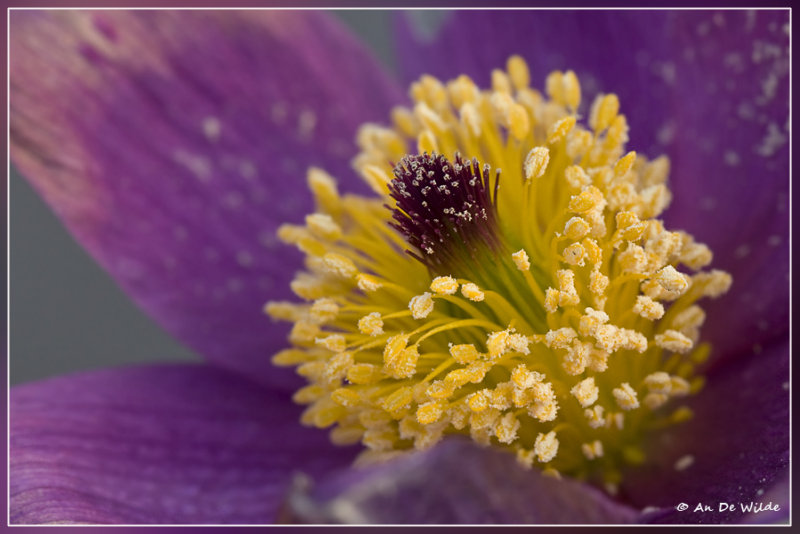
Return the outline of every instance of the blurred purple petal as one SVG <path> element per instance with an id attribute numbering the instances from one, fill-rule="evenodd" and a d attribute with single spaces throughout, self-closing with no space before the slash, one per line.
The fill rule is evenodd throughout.
<path id="1" fill-rule="evenodd" d="M 653 157 L 665 152 L 672 159 L 671 184 L 675 200 L 665 216 L 670 227 L 687 230 L 712 248 L 715 254 L 714 267 L 729 271 L 734 277 L 733 289 L 725 298 L 709 303 L 705 335 L 715 343 L 715 355 L 733 356 L 788 332 L 788 131 L 788 11 L 570 11 L 459 11 L 446 18 L 432 39 L 421 30 L 420 18 L 430 18 L 428 11 L 398 20 L 399 62 L 407 80 L 426 72 L 449 78 L 465 72 L 487 87 L 491 70 L 503 67 L 510 54 L 521 54 L 530 64 L 534 86 L 543 87 L 546 74 L 555 69 L 574 69 L 584 88 L 583 116 L 587 114 L 591 96 L 599 92 L 616 92 L 631 126 L 631 148 Z"/>
<path id="2" fill-rule="evenodd" d="M 658 517 L 657 522 L 680 523 L 726 523 L 740 521 L 744 515 L 737 503 L 768 502 L 765 496 L 789 470 L 789 346 L 787 342 L 775 344 L 746 361 L 739 360 L 708 373 L 706 386 L 691 403 L 695 416 L 691 421 L 667 429 L 654 436 L 649 448 L 651 452 L 645 465 L 630 469 L 623 480 L 622 495 L 635 505 L 665 507 L 671 511 Z M 717 513 L 693 513 L 696 502 L 712 506 Z M 736 503 L 736 512 L 717 512 L 719 502 Z M 672 508 L 681 502 L 692 505 L 689 511 L 679 512 Z M 675 468 L 683 463 L 684 469 Z"/>
<path id="3" fill-rule="evenodd" d="M 325 432 L 303 428 L 297 423 L 300 409 L 278 394 L 272 393 L 242 378 L 213 367 L 176 365 L 129 368 L 74 375 L 13 388 L 11 395 L 10 474 L 11 522 L 17 524 L 67 522 L 92 523 L 269 523 L 275 520 L 276 512 L 293 476 L 300 470 L 316 477 L 348 465 L 354 454 L 353 448 L 333 448 Z"/>
<path id="4" fill-rule="evenodd" d="M 305 185 L 305 170 L 312 165 L 323 167 L 341 180 L 342 190 L 365 190 L 349 166 L 356 127 L 366 120 L 383 120 L 398 94 L 374 58 L 336 22 L 323 13 L 274 11 L 266 12 L 115 11 L 14 12 L 11 16 L 11 138 L 13 159 L 79 240 L 137 302 L 180 340 L 216 363 L 285 388 L 294 388 L 293 375 L 271 367 L 269 355 L 285 342 L 285 327 L 271 324 L 260 311 L 266 300 L 290 297 L 289 282 L 301 256 L 276 241 L 274 233 L 278 223 L 301 220 L 313 203 Z"/>
<path id="5" fill-rule="evenodd" d="M 557 480 L 520 468 L 513 455 L 493 449 L 484 449 L 465 439 L 450 438 L 427 452 L 408 455 L 374 467 L 351 471 L 328 479 L 316 487 L 298 486 L 289 499 L 286 514 L 297 522 L 308 523 L 409 524 L 616 524 L 634 522 L 640 512 L 630 507 L 616 502 L 599 490 L 573 480 Z"/>

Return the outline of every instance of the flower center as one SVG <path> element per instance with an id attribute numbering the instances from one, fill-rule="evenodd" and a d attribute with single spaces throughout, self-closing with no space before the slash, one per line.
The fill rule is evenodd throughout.
<path id="1" fill-rule="evenodd" d="M 587 127 L 576 122 L 581 90 L 573 72 L 553 72 L 546 78 L 546 97 L 530 87 L 527 65 L 515 55 L 504 70 L 493 71 L 492 90 L 482 91 L 465 75 L 445 85 L 428 75 L 411 86 L 414 109 L 393 109 L 393 127 L 363 126 L 357 139 L 362 150 L 354 165 L 379 197 L 340 196 L 334 180 L 318 168 L 310 170 L 308 180 L 318 207 L 303 226 L 282 225 L 278 236 L 307 254 L 306 269 L 292 282 L 292 290 L 308 303 L 270 302 L 268 314 L 294 323 L 289 339 L 293 346 L 272 358 L 277 365 L 294 365 L 309 382 L 293 399 L 308 406 L 301 421 L 306 424 L 329 428 L 335 444 L 364 443 L 363 462 L 431 446 L 447 434 L 467 434 L 478 442 L 514 451 L 521 465 L 590 480 L 613 490 L 620 481 L 622 466 L 645 461 L 642 438 L 645 432 L 684 420 L 692 415 L 678 400 L 701 389 L 703 380 L 694 370 L 709 355 L 710 345 L 698 342 L 704 313 L 696 301 L 725 293 L 732 280 L 724 271 L 698 272 L 711 262 L 711 251 L 684 232 L 667 231 L 658 217 L 670 201 L 666 157 L 651 160 L 623 150 L 629 131 L 615 94 L 599 95 L 592 106 Z"/>

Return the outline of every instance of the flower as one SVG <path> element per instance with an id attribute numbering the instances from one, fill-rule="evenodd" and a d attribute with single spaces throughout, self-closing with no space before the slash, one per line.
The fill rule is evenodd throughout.
<path id="1" fill-rule="evenodd" d="M 490 23 L 471 13 L 456 13 L 427 44 L 410 24 L 398 23 L 400 66 L 417 76 L 413 61 L 423 57 L 434 74 L 447 78 L 464 72 L 486 86 L 484 75 L 514 53 L 523 54 L 535 74 L 570 66 L 590 91 L 617 91 L 630 119 L 637 152 L 650 155 L 660 139 L 671 157 L 674 201 L 665 221 L 690 230 L 717 253 L 713 264 L 730 272 L 736 281 L 729 295 L 708 308 L 705 330 L 716 354 L 704 371 L 708 385 L 690 403 L 697 417 L 650 438 L 646 465 L 625 472 L 617 500 L 575 480 L 554 481 L 514 467 L 510 456 L 447 441 L 425 453 L 363 471 L 346 470 L 357 450 L 331 447 L 323 433 L 297 426 L 298 412 L 283 396 L 298 383 L 265 365 L 281 342 L 282 330 L 271 330 L 257 312 L 265 299 L 283 299 L 297 262 L 269 238 L 279 222 L 297 220 L 311 205 L 300 189 L 303 166 L 323 167 L 349 190 L 358 190 L 357 182 L 347 182 L 348 140 L 363 121 L 380 121 L 401 98 L 396 88 L 355 41 L 324 15 L 305 13 L 36 13 L 13 12 L 11 30 L 13 159 L 83 244 L 147 312 L 208 358 L 209 365 L 154 367 L 99 371 L 14 388 L 11 398 L 11 474 L 12 522 L 266 522 L 276 519 L 293 471 L 299 467 L 319 482 L 315 489 L 294 488 L 287 513 L 304 520 L 626 522 L 638 519 L 665 522 L 738 520 L 744 513 L 676 512 L 676 502 L 746 502 L 774 492 L 786 510 L 782 476 L 788 462 L 787 335 L 786 145 L 785 23 L 784 13 L 595 13 L 492 13 Z M 732 208 L 746 216 L 731 220 Z"/>

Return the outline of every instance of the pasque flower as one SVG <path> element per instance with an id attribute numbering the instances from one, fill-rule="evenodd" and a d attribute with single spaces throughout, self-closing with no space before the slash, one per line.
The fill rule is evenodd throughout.
<path id="1" fill-rule="evenodd" d="M 13 12 L 11 22 L 11 157 L 75 236 L 151 316 L 208 359 L 206 365 L 111 368 L 17 387 L 11 393 L 11 522 L 266 523 L 280 521 L 428 522 L 726 522 L 777 519 L 788 511 L 788 16 L 780 12 L 558 12 L 451 13 L 433 35 L 422 34 L 412 16 L 397 18 L 399 69 L 410 80 L 416 108 L 359 43 L 324 13 Z M 455 436 L 394 461 L 352 470 L 359 446 L 333 446 L 327 434 L 300 424 L 301 410 L 288 399 L 302 382 L 270 363 L 298 364 L 312 383 L 294 396 L 312 405 L 303 422 L 326 426 L 337 421 L 333 441 L 351 443 L 362 439 L 372 451 L 407 448 L 415 438 L 422 449 L 451 421 L 458 400 L 476 419 L 460 427 L 495 446 L 483 449 Z M 634 429 L 618 440 L 595 437 L 584 412 L 603 402 L 602 425 Z M 394 411 L 399 422 L 367 434 L 366 419 Z M 739 504 L 773 501 L 779 510 L 748 515 Z M 269 323 L 262 310 L 294 322 L 289 345 L 282 323 Z M 731 287 L 724 297 L 702 302 L 706 324 L 692 300 Z M 446 188 L 423 194 L 416 172 Z M 558 355 L 549 369 L 521 356 Z M 287 304 L 290 286 L 314 306 Z M 416 216 L 434 202 L 449 217 Z M 528 471 L 498 445 L 515 446 Z M 681 329 L 674 320 L 680 310 L 695 310 Z M 370 296 L 375 287 L 393 285 L 391 296 Z M 464 381 L 444 378 L 464 365 Z M 310 260 L 275 239 L 296 243 Z M 712 274 L 693 274 L 711 262 Z"/>

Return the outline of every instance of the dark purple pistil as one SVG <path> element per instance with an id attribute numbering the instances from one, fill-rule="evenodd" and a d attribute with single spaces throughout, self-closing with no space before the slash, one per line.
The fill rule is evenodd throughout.
<path id="1" fill-rule="evenodd" d="M 389 185 L 390 196 L 396 201 L 395 207 L 387 206 L 392 212 L 393 220 L 390 224 L 400 232 L 414 249 L 406 251 L 434 271 L 453 269 L 463 260 L 479 260 L 486 251 L 497 251 L 502 247 L 497 231 L 497 208 L 496 201 L 500 170 L 496 172 L 493 195 L 490 191 L 490 166 L 485 164 L 482 169 L 477 159 L 465 162 L 457 153 L 453 164 L 441 155 L 424 153 L 420 155 L 406 155 L 393 170 L 394 178 Z"/>

